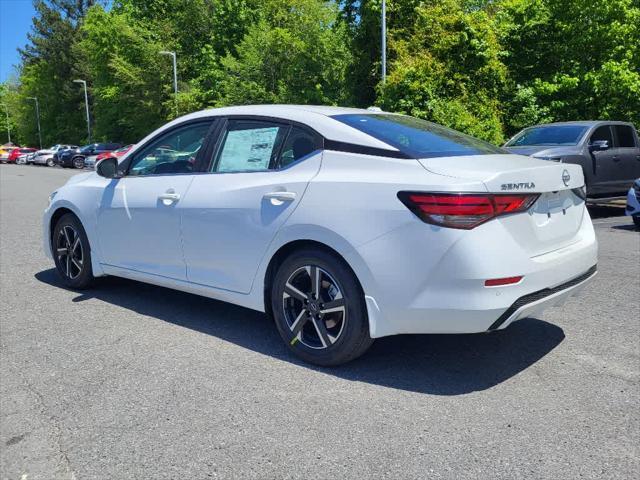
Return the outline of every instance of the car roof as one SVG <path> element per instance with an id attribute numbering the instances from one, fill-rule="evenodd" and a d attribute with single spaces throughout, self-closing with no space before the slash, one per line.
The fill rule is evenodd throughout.
<path id="1" fill-rule="evenodd" d="M 561 126 L 565 125 L 569 126 L 573 125 L 580 126 L 585 126 L 589 127 L 603 125 L 603 124 L 624 125 L 633 126 L 633 124 L 629 122 L 618 121 L 608 120 L 587 120 L 583 121 L 575 121 L 555 122 L 544 124 L 540 124 L 531 126 L 526 128 L 540 127 L 555 126 Z"/>
<path id="2" fill-rule="evenodd" d="M 137 144 L 142 145 L 159 133 L 187 121 L 230 115 L 255 116 L 273 117 L 279 119 L 297 122 L 308 126 L 316 131 L 324 137 L 332 140 L 351 143 L 394 151 L 399 150 L 361 131 L 347 125 L 331 117 L 335 115 L 346 114 L 392 114 L 387 112 L 371 111 L 365 109 L 330 106 L 302 105 L 277 105 L 254 105 L 234 106 L 209 109 L 196 112 L 180 117 L 159 128 Z"/>

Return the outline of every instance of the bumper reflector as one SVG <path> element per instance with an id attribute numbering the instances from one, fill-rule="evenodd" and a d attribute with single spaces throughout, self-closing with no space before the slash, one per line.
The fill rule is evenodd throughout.
<path id="1" fill-rule="evenodd" d="M 524 276 L 513 276 L 515 277 L 510 277 L 495 279 L 490 279 L 485 281 L 485 287 L 489 287 L 509 285 L 518 283 Z"/>

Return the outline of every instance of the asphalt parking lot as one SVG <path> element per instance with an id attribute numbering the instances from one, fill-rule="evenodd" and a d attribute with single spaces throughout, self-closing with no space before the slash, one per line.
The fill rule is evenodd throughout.
<path id="1" fill-rule="evenodd" d="M 0 470 L 2 479 L 299 478 L 453 478 L 555 478 L 634 479 L 640 469 L 640 235 L 619 207 L 594 207 L 592 211 L 600 245 L 599 276 L 577 297 L 535 319 L 526 319 L 497 334 L 454 336 L 398 336 L 379 340 L 364 357 L 342 368 L 324 369 L 307 366 L 288 353 L 271 322 L 262 314 L 200 297 L 115 278 L 102 279 L 94 290 L 79 293 L 63 288 L 41 250 L 41 216 L 48 194 L 78 171 L 55 168 L 0 165 Z"/>

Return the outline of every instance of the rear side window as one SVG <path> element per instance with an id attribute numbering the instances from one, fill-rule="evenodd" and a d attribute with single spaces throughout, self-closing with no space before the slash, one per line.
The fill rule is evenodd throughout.
<path id="1" fill-rule="evenodd" d="M 333 116 L 332 118 L 363 132 L 397 149 L 413 158 L 423 158 L 449 156 L 499 154 L 509 153 L 504 150 L 488 143 L 436 124 L 408 116 L 389 114 L 343 114 Z"/>
<path id="2" fill-rule="evenodd" d="M 635 139 L 634 135 L 633 130 L 630 126 L 622 125 L 615 125 L 614 128 L 615 129 L 618 143 L 617 147 L 635 147 Z"/>
<path id="3" fill-rule="evenodd" d="M 282 149 L 282 153 L 280 157 L 279 166 L 280 168 L 284 168 L 305 157 L 316 150 L 317 143 L 315 137 L 309 132 L 297 127 L 292 127 L 287 137 Z"/>
<path id="4" fill-rule="evenodd" d="M 265 121 L 230 120 L 224 133 L 222 141 L 218 149 L 212 171 L 221 173 L 240 172 L 265 171 L 275 167 L 280 148 L 289 130 L 289 126 Z"/>

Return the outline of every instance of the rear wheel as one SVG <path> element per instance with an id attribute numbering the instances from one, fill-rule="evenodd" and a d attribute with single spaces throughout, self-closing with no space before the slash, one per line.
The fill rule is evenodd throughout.
<path id="1" fill-rule="evenodd" d="M 73 164 L 74 168 L 79 169 L 85 168 L 84 167 L 84 159 L 81 157 L 75 157 L 73 160 Z"/>
<path id="2" fill-rule="evenodd" d="M 57 271 L 64 283 L 69 287 L 76 289 L 83 289 L 89 287 L 93 282 L 94 278 L 91 265 L 91 252 L 87 236 L 79 220 L 75 215 L 69 213 L 62 216 L 54 228 L 52 236 L 52 250 Z"/>
<path id="3" fill-rule="evenodd" d="M 636 227 L 636 228 L 640 229 L 640 215 L 635 215 L 633 216 L 632 217 L 633 221 Z"/>
<path id="4" fill-rule="evenodd" d="M 327 252 L 320 250 L 305 249 L 292 253 L 280 266 L 273 282 L 271 298 L 275 322 L 281 336 L 291 350 L 298 356 L 307 362 L 323 366 L 334 366 L 348 362 L 363 354 L 373 342 L 369 335 L 368 320 L 363 294 L 353 272 L 346 266 L 342 260 Z"/>

